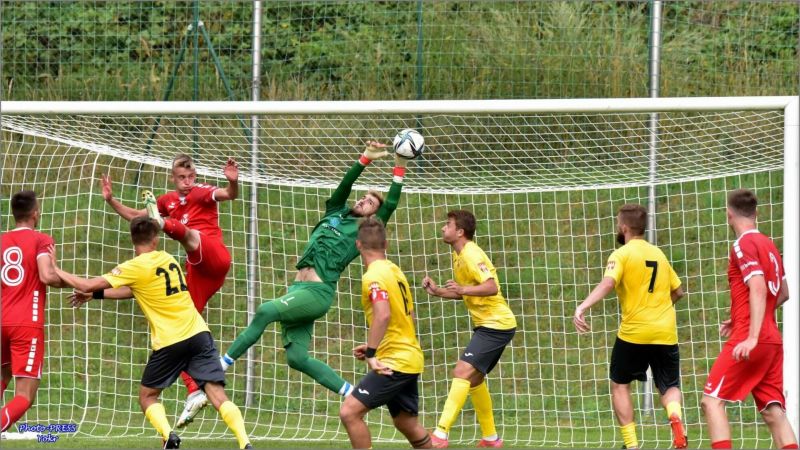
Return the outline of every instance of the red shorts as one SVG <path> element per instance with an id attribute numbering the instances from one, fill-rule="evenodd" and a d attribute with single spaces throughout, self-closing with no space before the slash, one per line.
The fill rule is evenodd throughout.
<path id="1" fill-rule="evenodd" d="M 705 395 L 727 401 L 743 401 L 749 393 L 752 393 L 759 411 L 763 411 L 769 404 L 777 403 L 785 410 L 785 398 L 783 392 L 783 344 L 759 344 L 751 351 L 749 359 L 737 361 L 733 359 L 732 353 L 736 344 L 726 343 L 712 368 L 707 380 L 704 391 Z"/>
<path id="2" fill-rule="evenodd" d="M 208 238 L 201 234 L 200 245 L 197 250 L 188 253 L 186 263 L 186 273 L 188 289 L 198 312 L 202 312 L 208 301 L 223 285 L 231 265 L 231 255 L 221 239 Z"/>
<path id="3" fill-rule="evenodd" d="M 0 352 L 2 356 L 0 365 L 4 366 L 11 365 L 11 376 L 41 379 L 45 346 L 45 336 L 43 328 L 24 326 L 15 326 L 3 326 L 0 339 Z"/>

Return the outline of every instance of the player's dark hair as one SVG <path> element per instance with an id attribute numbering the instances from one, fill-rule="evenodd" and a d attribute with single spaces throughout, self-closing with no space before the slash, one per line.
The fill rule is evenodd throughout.
<path id="1" fill-rule="evenodd" d="M 131 220 L 130 225 L 131 238 L 134 245 L 142 245 L 150 243 L 159 233 L 159 226 L 157 222 L 147 216 L 137 216 Z"/>
<path id="2" fill-rule="evenodd" d="M 618 213 L 621 223 L 629 227 L 632 233 L 636 236 L 643 236 L 647 226 L 647 211 L 644 206 L 637 204 L 625 204 L 619 208 Z"/>
<path id="3" fill-rule="evenodd" d="M 192 158 L 188 155 L 184 154 L 179 154 L 174 157 L 172 166 L 173 170 L 177 168 L 183 168 L 191 170 L 195 169 Z"/>
<path id="4" fill-rule="evenodd" d="M 457 229 L 460 229 L 464 231 L 464 235 L 467 239 L 472 240 L 474 236 L 476 228 L 476 218 L 470 211 L 464 210 L 453 210 L 448 212 L 447 217 L 454 220 Z"/>
<path id="5" fill-rule="evenodd" d="M 757 199 L 755 195 L 751 190 L 745 189 L 737 189 L 728 193 L 727 202 L 728 208 L 737 215 L 750 218 L 756 218 L 757 203 Z"/>
<path id="6" fill-rule="evenodd" d="M 382 205 L 384 201 L 383 195 L 378 191 L 374 190 L 368 190 L 367 194 L 370 195 L 374 196 L 378 201 L 378 207 L 380 208 Z"/>
<path id="7" fill-rule="evenodd" d="M 381 220 L 373 217 L 372 217 L 362 219 L 359 223 L 357 239 L 361 244 L 361 247 L 366 250 L 385 250 L 387 245 L 386 230 Z"/>
<path id="8" fill-rule="evenodd" d="M 32 214 L 37 208 L 37 198 L 35 192 L 28 190 L 24 190 L 14 194 L 11 199 L 11 208 L 13 216 L 16 221 L 23 221 L 29 219 Z"/>

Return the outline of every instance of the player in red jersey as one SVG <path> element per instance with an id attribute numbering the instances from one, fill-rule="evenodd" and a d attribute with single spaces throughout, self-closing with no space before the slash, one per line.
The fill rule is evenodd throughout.
<path id="1" fill-rule="evenodd" d="M 729 193 L 727 201 L 727 220 L 737 237 L 730 252 L 728 274 L 731 296 L 731 317 L 720 325 L 720 334 L 728 339 L 709 374 L 701 404 L 709 429 L 712 448 L 732 448 L 730 428 L 725 410 L 725 402 L 743 401 L 751 392 L 777 448 L 798 448 L 792 428 L 785 414 L 785 400 L 783 392 L 783 352 L 782 337 L 775 320 L 775 310 L 790 298 L 781 256 L 771 239 L 756 230 L 756 216 L 757 200 L 752 191 L 739 189 Z"/>
<path id="2" fill-rule="evenodd" d="M 62 287 L 62 282 L 55 270 L 53 258 L 48 250 L 54 246 L 54 239 L 46 234 L 35 231 L 40 215 L 36 194 L 31 191 L 20 191 L 11 197 L 11 209 L 16 225 L 14 229 L 2 234 L 2 260 L 0 264 L 2 311 L 0 346 L 2 377 L 0 397 L 14 376 L 15 382 L 15 395 L 11 401 L 2 407 L 0 414 L 0 431 L 4 432 L 26 412 L 34 400 L 40 383 L 45 346 L 45 307 L 47 286 Z"/>
<path id="3" fill-rule="evenodd" d="M 145 209 L 139 210 L 126 206 L 113 196 L 111 179 L 104 174 L 102 178 L 102 194 L 107 203 L 121 216 L 130 222 L 134 217 L 146 214 L 158 221 L 166 235 L 180 242 L 188 254 L 185 266 L 188 289 L 198 312 L 202 312 L 208 301 L 223 285 L 231 264 L 231 256 L 223 241 L 223 235 L 219 226 L 217 203 L 236 199 L 238 195 L 238 166 L 232 159 L 228 160 L 223 172 L 229 184 L 224 188 L 196 182 L 196 170 L 190 155 L 180 154 L 173 159 L 172 174 L 175 191 L 162 195 L 156 200 L 149 191 L 144 191 Z M 180 428 L 189 423 L 201 408 L 207 405 L 207 397 L 187 373 L 183 372 L 181 376 L 189 392 L 184 410 L 179 417 L 175 427 Z M 114 290 L 105 290 L 105 297 L 122 298 L 130 297 L 130 291 L 125 288 Z"/>

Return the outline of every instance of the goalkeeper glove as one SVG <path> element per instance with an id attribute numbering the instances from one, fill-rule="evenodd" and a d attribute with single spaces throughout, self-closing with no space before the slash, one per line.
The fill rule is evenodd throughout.
<path id="1" fill-rule="evenodd" d="M 388 152 L 385 145 L 370 140 L 367 144 L 366 148 L 360 159 L 361 163 L 366 165 L 373 160 L 381 158 L 387 156 Z"/>

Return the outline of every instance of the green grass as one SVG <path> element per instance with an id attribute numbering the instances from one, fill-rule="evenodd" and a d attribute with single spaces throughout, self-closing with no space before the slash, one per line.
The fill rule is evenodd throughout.
<path id="1" fill-rule="evenodd" d="M 428 297 L 419 286 L 425 273 L 443 281 L 452 276 L 449 248 L 441 242 L 439 230 L 447 209 L 469 207 L 480 219 L 476 241 L 490 254 L 499 271 L 502 289 L 520 323 L 518 335 L 489 379 L 500 433 L 509 444 L 524 446 L 615 447 L 620 444 L 611 409 L 607 378 L 609 353 L 619 321 L 616 300 L 608 299 L 591 311 L 592 334 L 577 336 L 570 320 L 574 308 L 601 277 L 605 259 L 614 247 L 613 216 L 621 202 L 646 202 L 646 187 L 501 194 L 440 194 L 406 193 L 390 225 L 390 257 L 405 271 L 414 291 L 418 332 L 427 363 L 421 383 L 421 423 L 433 428 L 449 388 L 449 371 L 470 336 L 467 313 L 461 303 Z M 24 421 L 42 424 L 67 422 L 81 424 L 76 446 L 84 445 L 86 435 L 149 446 L 157 440 L 137 404 L 138 381 L 149 353 L 146 321 L 132 301 L 95 302 L 77 311 L 67 307 L 64 291 L 50 290 L 47 370 L 35 405 Z M 657 186 L 658 240 L 690 293 L 677 307 L 687 421 L 693 446 L 706 436 L 699 407 L 703 383 L 721 345 L 716 326 L 725 315 L 728 302 L 725 269 L 732 235 L 724 220 L 725 191 L 742 186 L 754 187 L 762 202 L 760 229 L 782 241 L 782 172 L 774 171 Z M 98 276 L 133 255 L 126 233 L 127 225 L 103 203 L 97 188 L 98 174 L 109 170 L 117 184 L 116 195 L 128 204 L 137 204 L 139 188 L 170 189 L 165 170 L 146 165 L 135 187 L 139 163 L 7 133 L 0 197 L 7 198 L 17 189 L 32 188 L 43 194 L 41 229 L 55 237 L 62 267 L 79 274 Z M 277 328 L 271 325 L 253 352 L 255 362 L 254 399 L 243 411 L 250 435 L 293 447 L 294 443 L 346 445 L 347 439 L 337 417 L 340 399 L 286 366 Z M 258 299 L 269 299 L 284 293 L 287 280 L 330 191 L 323 187 L 258 186 L 259 236 Z M 220 295 L 211 301 L 205 315 L 221 350 L 225 350 L 247 322 L 246 216 L 251 185 L 242 186 L 241 200 L 221 205 L 220 221 L 235 262 Z M 324 321 L 316 323 L 314 353 L 352 382 L 362 378 L 365 367 L 348 356 L 353 345 L 365 339 L 364 319 L 360 309 L 360 263 L 354 261 L 340 282 L 338 299 Z M 729 408 L 735 439 L 758 447 L 770 441 L 751 402 Z M 187 443 L 226 445 L 228 432 L 212 410 L 206 410 L 185 437 Z M 452 432 L 452 441 L 470 446 L 479 434 L 469 402 Z M 662 446 L 669 442 L 669 428 L 659 420 L 638 416 L 644 442 Z M 237 404 L 245 405 L 244 363 L 238 362 L 228 380 L 228 392 Z M 373 435 L 400 442 L 384 410 L 369 415 Z M 162 394 L 168 417 L 180 412 L 183 388 L 175 385 Z M 351 149 L 329 148 L 331 161 L 352 161 Z M 216 150 L 200 151 L 200 162 L 218 159 Z M 163 246 L 172 253 L 182 254 L 176 243 L 165 240 Z M 317 174 L 326 179 L 338 179 L 345 166 L 334 172 Z M 0 202 L 0 217 L 8 220 L 8 202 Z M 386 172 L 381 162 L 364 179 Z"/>

